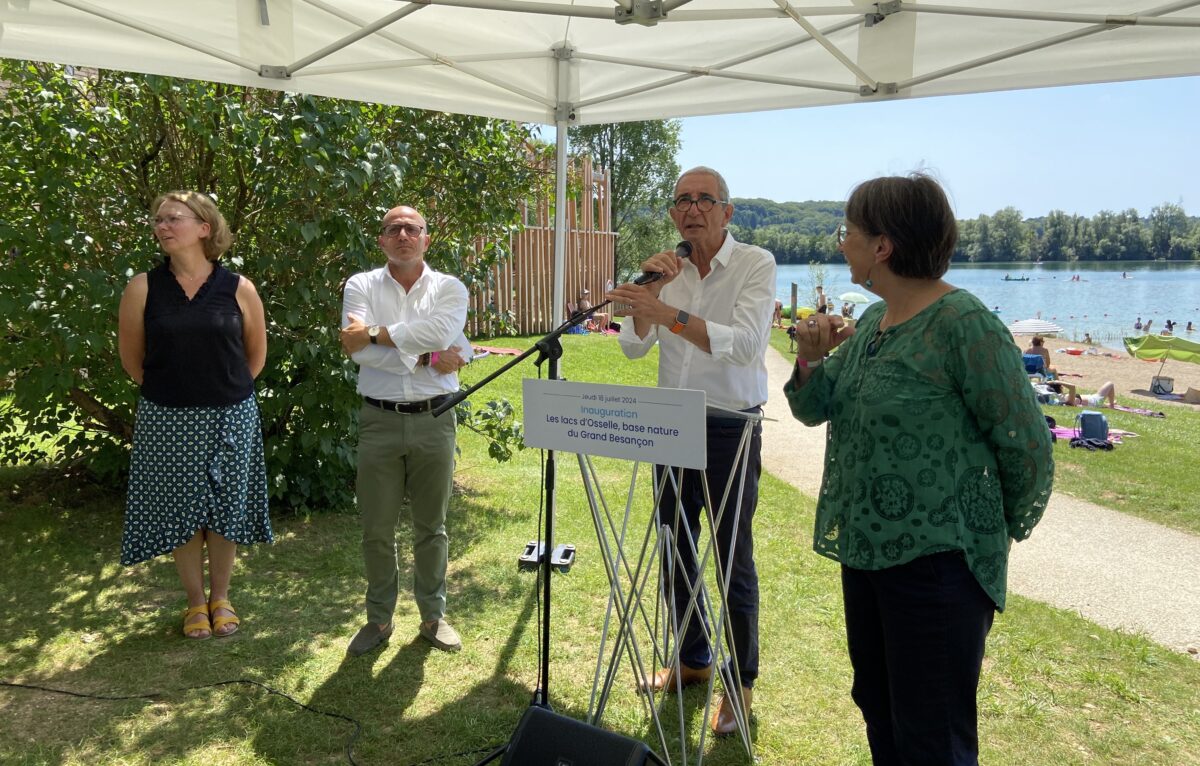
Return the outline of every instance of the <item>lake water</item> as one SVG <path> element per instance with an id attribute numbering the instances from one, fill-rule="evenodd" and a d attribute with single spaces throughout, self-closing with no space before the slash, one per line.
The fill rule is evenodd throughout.
<path id="1" fill-rule="evenodd" d="M 998 316 L 1007 324 L 1021 319 L 1040 318 L 1053 321 L 1064 329 L 1063 337 L 1079 341 L 1086 331 L 1095 341 L 1120 348 L 1120 338 L 1142 334 L 1132 329 L 1137 318 L 1153 320 L 1152 331 L 1162 330 L 1167 319 L 1180 323 L 1174 334 L 1200 341 L 1200 264 L 1148 263 L 1125 264 L 1091 263 L 1083 264 L 953 264 L 945 280 L 978 296 L 987 306 L 998 307 Z M 812 305 L 812 274 L 809 266 L 788 265 L 777 268 L 777 297 L 789 306 L 792 282 L 798 284 L 798 305 Z M 845 263 L 825 265 L 825 292 L 835 300 L 835 307 L 840 311 L 841 303 L 835 299 L 844 292 L 857 291 L 877 301 L 877 296 L 851 283 Z M 1190 319 L 1198 329 L 1189 335 L 1183 330 Z M 1013 279 L 1027 277 L 1029 281 L 1003 281 L 1006 275 Z M 854 315 L 860 316 L 866 305 L 859 304 Z M 1071 281 L 1077 274 L 1081 281 Z"/>

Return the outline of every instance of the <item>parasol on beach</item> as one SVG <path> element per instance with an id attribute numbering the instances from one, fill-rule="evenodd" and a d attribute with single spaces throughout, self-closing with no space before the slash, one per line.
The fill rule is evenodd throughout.
<path id="1" fill-rule="evenodd" d="M 838 296 L 838 300 L 851 303 L 862 304 L 870 303 L 871 299 L 865 295 L 859 292 L 849 291 Z"/>
<path id="2" fill-rule="evenodd" d="M 1126 348 L 1130 355 L 1136 358 L 1147 360 L 1162 360 L 1158 371 L 1160 374 L 1167 359 L 1171 359 L 1200 364 L 1200 344 L 1174 336 L 1148 335 L 1139 337 L 1122 339 Z"/>
<path id="3" fill-rule="evenodd" d="M 1015 321 L 1007 327 L 1014 335 L 1054 335 L 1065 331 L 1059 326 L 1049 321 L 1038 319 L 1026 319 Z"/>

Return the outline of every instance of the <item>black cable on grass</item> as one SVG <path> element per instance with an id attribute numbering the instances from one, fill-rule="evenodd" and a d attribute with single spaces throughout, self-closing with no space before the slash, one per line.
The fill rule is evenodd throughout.
<path id="1" fill-rule="evenodd" d="M 283 698 L 306 711 L 346 721 L 354 725 L 354 731 L 346 743 L 345 751 L 348 762 L 354 766 L 359 766 L 353 755 L 353 747 L 362 731 L 362 725 L 358 720 L 342 714 L 321 710 L 308 705 L 280 691 L 259 682 L 248 679 L 235 679 L 205 684 L 181 687 L 169 691 L 126 695 L 109 695 L 84 693 L 32 684 L 24 684 L 0 680 L 0 686 L 36 690 L 81 698 L 94 699 L 109 701 L 124 701 L 138 699 L 160 699 L 170 694 L 238 684 L 253 686 Z M 495 745 L 441 756 L 435 756 L 409 765 L 422 766 L 446 759 L 494 751 Z"/>

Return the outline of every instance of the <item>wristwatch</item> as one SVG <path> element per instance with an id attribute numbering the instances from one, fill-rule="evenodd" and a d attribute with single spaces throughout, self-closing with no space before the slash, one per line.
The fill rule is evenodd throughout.
<path id="1" fill-rule="evenodd" d="M 380 325 L 373 325 L 366 329 L 370 344 L 377 344 L 380 330 Z"/>
<path id="2" fill-rule="evenodd" d="M 681 333 L 686 326 L 690 318 L 689 314 L 683 310 L 679 310 L 676 316 L 675 324 L 669 329 L 672 333 L 677 334 Z"/>

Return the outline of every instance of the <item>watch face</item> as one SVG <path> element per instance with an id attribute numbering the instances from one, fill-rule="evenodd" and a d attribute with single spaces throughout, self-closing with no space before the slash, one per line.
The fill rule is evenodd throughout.
<path id="1" fill-rule="evenodd" d="M 380 331 L 379 325 L 375 325 L 368 328 L 368 335 L 373 338 L 377 337 Z"/>

